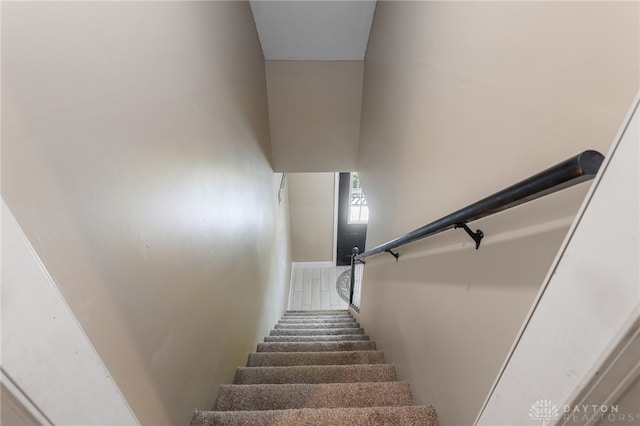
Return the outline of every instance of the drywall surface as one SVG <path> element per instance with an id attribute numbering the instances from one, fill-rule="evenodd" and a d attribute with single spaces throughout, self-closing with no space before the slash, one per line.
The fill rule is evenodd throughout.
<path id="1" fill-rule="evenodd" d="M 472 242 L 462 231 L 456 234 L 461 243 L 441 251 L 429 253 L 424 244 L 416 244 L 410 249 L 401 249 L 398 263 L 390 256 L 369 258 L 364 268 L 359 321 L 375 339 L 388 361 L 394 363 L 400 377 L 411 382 L 412 392 L 417 402 L 434 405 L 442 425 L 465 425 L 473 422 L 517 333 L 550 263 L 566 232 L 568 223 L 561 227 L 544 230 L 532 229 L 532 234 L 504 239 L 486 237 L 480 250 L 474 250 Z"/>
<path id="2" fill-rule="evenodd" d="M 377 6 L 365 61 L 358 171 L 366 188 L 370 212 L 366 246 L 372 247 L 439 218 L 589 148 L 606 153 L 638 89 L 640 40 L 637 3 L 594 2 L 381 2 Z M 398 264 L 389 255 L 370 258 L 365 265 L 360 320 L 404 379 L 410 380 L 418 402 L 435 404 L 442 426 L 473 423 L 590 185 L 582 185 L 471 224 L 472 229 L 481 228 L 486 236 L 478 252 L 462 230 L 448 232 L 401 249 Z"/>
<path id="3" fill-rule="evenodd" d="M 558 417 L 562 423 L 575 417 L 582 425 L 581 416 L 595 414 L 580 406 L 569 408 L 570 415 L 566 416 L 564 407 L 572 405 L 573 398 L 594 375 L 605 375 L 599 363 L 626 334 L 628 340 L 635 331 L 630 329 L 640 316 L 639 260 L 640 174 L 638 165 L 640 130 L 640 122 L 637 108 L 617 145 L 611 152 L 593 191 L 578 218 L 551 271 L 536 307 L 478 421 L 479 425 L 502 425 L 525 424 L 530 418 L 530 409 L 543 400 L 558 408 Z M 640 419 L 640 407 L 637 400 L 632 403 L 623 399 L 616 412 L 606 413 L 622 424 Z M 606 399 L 585 403 L 617 403 Z M 614 222 L 625 226 L 610 226 Z"/>
<path id="4" fill-rule="evenodd" d="M 234 2 L 2 2 L 2 196 L 141 423 L 159 425 L 188 424 L 194 408 L 211 408 L 220 383 L 227 383 L 260 336 L 264 335 L 286 307 L 289 263 L 288 199 L 278 203 L 279 174 L 272 173 L 264 62 L 248 3 Z"/>
<path id="5" fill-rule="evenodd" d="M 54 424 L 65 424 L 101 425 L 105 424 L 130 425 L 139 424 L 105 367 L 30 245 L 4 202 L 2 202 L 2 325 L 1 333 L 2 355 L 2 370 L 42 413 Z M 3 424 L 11 425 L 13 420 L 6 423 L 3 418 Z M 9 396 L 3 392 L 2 398 Z M 24 414 L 25 420 L 31 416 Z"/>
<path id="6" fill-rule="evenodd" d="M 333 238 L 334 217 L 335 179 L 334 173 L 289 173 L 287 177 L 289 194 L 292 258 L 293 262 L 332 262 L 334 245 Z"/>
<path id="7" fill-rule="evenodd" d="M 267 81 L 273 163 L 275 171 L 292 172 L 335 172 L 355 170 L 358 151 L 363 70 L 363 61 L 265 61 Z"/>
<path id="8" fill-rule="evenodd" d="M 606 153 L 639 87 L 639 41 L 638 2 L 380 2 L 377 7 L 365 62 L 361 130 L 358 170 L 367 189 L 367 198 L 371 212 L 367 241 L 373 246 L 473 202 L 506 186 L 586 149 L 594 149 Z M 400 208 L 403 220 L 397 220 Z"/>

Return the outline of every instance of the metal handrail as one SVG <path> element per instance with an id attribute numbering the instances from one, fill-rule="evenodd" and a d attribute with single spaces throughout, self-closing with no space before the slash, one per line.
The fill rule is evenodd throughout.
<path id="1" fill-rule="evenodd" d="M 362 253 L 354 253 L 353 261 L 361 261 L 367 257 L 386 252 L 392 254 L 397 260 L 399 255 L 393 249 L 453 228 L 463 228 L 475 241 L 477 250 L 484 235 L 480 229 L 473 233 L 466 224 L 558 191 L 591 179 L 595 176 L 604 158 L 598 151 L 588 150 L 485 198 L 435 221 Z"/>
<path id="2" fill-rule="evenodd" d="M 358 312 L 360 312 L 359 305 L 354 304 L 354 296 L 356 272 L 356 263 L 360 263 L 364 264 L 366 262 L 363 260 L 357 260 L 356 257 L 359 252 L 359 247 L 354 247 L 352 251 L 351 260 L 350 283 L 349 305 L 354 308 Z"/>

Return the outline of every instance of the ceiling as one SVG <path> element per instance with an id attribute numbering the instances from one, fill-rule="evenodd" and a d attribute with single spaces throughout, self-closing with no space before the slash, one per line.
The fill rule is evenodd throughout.
<path id="1" fill-rule="evenodd" d="M 377 1 L 368 0 L 348 1 L 332 1 L 328 0 L 312 1 L 275 1 L 255 0 L 250 2 L 265 60 L 317 60 L 326 61 L 349 60 L 364 60 L 370 30 Z"/>

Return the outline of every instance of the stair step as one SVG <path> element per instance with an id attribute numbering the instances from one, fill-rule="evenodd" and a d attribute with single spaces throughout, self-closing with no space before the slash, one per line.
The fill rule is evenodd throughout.
<path id="1" fill-rule="evenodd" d="M 274 329 L 270 331 L 270 336 L 279 336 L 312 335 L 335 335 L 358 334 L 364 334 L 364 330 L 361 328 L 324 328 L 322 329 Z"/>
<path id="2" fill-rule="evenodd" d="M 327 342 L 321 341 L 319 342 L 275 342 L 257 343 L 257 352 L 317 352 L 340 351 L 357 351 L 376 350 L 375 342 L 371 341 L 329 341 Z"/>
<path id="3" fill-rule="evenodd" d="M 408 406 L 414 404 L 408 382 L 367 382 L 364 383 L 291 384 L 229 385 L 221 385 L 216 404 L 214 409 L 225 411 L 250 410 L 265 410 L 313 408 L 361 407 L 384 406 Z"/>
<path id="4" fill-rule="evenodd" d="M 394 366 L 390 364 L 362 364 L 360 365 L 339 365 L 317 366 L 295 366 L 273 367 L 242 367 L 236 368 L 233 384 L 277 384 L 300 383 L 339 383 L 362 382 L 385 382 L 397 380 Z"/>
<path id="5" fill-rule="evenodd" d="M 294 425 L 317 426 L 335 425 L 366 426 L 438 426 L 436 413 L 432 406 L 406 406 L 402 407 L 381 407 L 347 408 L 302 409 L 257 411 L 196 411 L 191 422 L 191 426 L 289 426 Z"/>
<path id="6" fill-rule="evenodd" d="M 284 315 L 350 315 L 349 310 L 287 310 Z"/>
<path id="7" fill-rule="evenodd" d="M 220 387 L 214 411 L 196 411 L 191 422 L 192 426 L 246 426 L 343 425 L 355 426 L 398 425 L 439 426 L 435 410 L 430 406 L 415 406 L 408 382 L 398 382 L 394 365 L 385 363 L 384 355 L 369 338 L 347 309 L 326 311 L 287 311 L 262 343 L 258 343 L 255 353 L 249 353 L 246 367 L 236 368 L 233 384 Z"/>
<path id="8" fill-rule="evenodd" d="M 266 352 L 250 353 L 248 358 L 247 367 L 274 366 L 311 365 L 338 365 L 361 364 L 385 364 L 383 352 L 367 350 L 368 351 L 340 351 L 318 352 Z"/>
<path id="9" fill-rule="evenodd" d="M 353 321 L 351 322 L 329 323 L 297 323 L 289 324 L 287 323 L 283 324 L 279 323 L 274 326 L 274 329 L 319 329 L 342 328 L 360 328 L 359 324 Z"/>
<path id="10" fill-rule="evenodd" d="M 265 336 L 264 341 L 267 342 L 305 342 L 328 341 L 366 341 L 370 340 L 369 335 L 361 335 L 354 334 L 350 335 L 330 335 L 320 336 L 322 335 L 314 336 Z"/>
<path id="11" fill-rule="evenodd" d="M 284 316 L 280 319 L 283 320 L 301 320 L 305 319 L 310 320 L 331 320 L 331 319 L 347 321 L 352 320 L 354 320 L 354 318 L 350 316 L 344 315 L 340 315 L 342 316 Z"/>
<path id="12" fill-rule="evenodd" d="M 356 322 L 352 317 L 322 318 L 293 318 L 285 317 L 278 322 L 281 324 L 304 323 L 330 323 L 351 322 Z"/>

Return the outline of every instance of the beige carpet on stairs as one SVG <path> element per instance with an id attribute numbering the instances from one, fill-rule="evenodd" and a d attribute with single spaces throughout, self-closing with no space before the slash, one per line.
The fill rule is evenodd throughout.
<path id="1" fill-rule="evenodd" d="M 288 311 L 265 339 L 264 343 L 258 343 L 256 352 L 249 354 L 247 366 L 237 368 L 233 383 L 221 386 L 213 411 L 196 411 L 191 422 L 191 426 L 244 425 L 268 426 L 275 425 L 291 426 L 306 425 L 408 425 L 439 426 L 434 407 L 415 405 L 408 383 L 397 380 L 394 366 L 386 363 L 383 355 L 346 310 L 338 311 Z"/>

